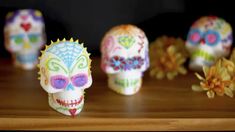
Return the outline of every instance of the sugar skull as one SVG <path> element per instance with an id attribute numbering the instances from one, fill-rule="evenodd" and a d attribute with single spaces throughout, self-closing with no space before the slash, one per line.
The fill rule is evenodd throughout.
<path id="1" fill-rule="evenodd" d="M 40 61 L 38 66 L 40 69 L 39 73 L 40 75 L 39 80 L 40 78 L 40 83 L 42 87 L 48 94 L 49 105 L 54 109 L 59 112 L 66 115 L 73 116 L 79 114 L 83 107 L 84 103 L 84 90 L 89 87 L 90 87 L 92 83 L 92 79 L 91 75 L 90 68 L 91 61 L 89 57 L 89 53 L 87 51 L 83 46 L 83 44 L 79 44 L 78 41 L 73 42 L 73 39 L 66 41 L 65 39 L 62 41 L 58 40 L 57 42 L 52 42 L 52 44 L 46 47 L 46 48 L 42 53 L 41 57 L 39 57 Z"/>
<path id="2" fill-rule="evenodd" d="M 209 66 L 213 64 L 218 58 L 227 56 L 230 52 L 230 49 L 232 45 L 232 29 L 229 23 L 222 19 L 214 16 L 205 16 L 196 21 L 192 26 L 188 34 L 187 40 L 186 42 L 186 46 L 191 56 L 189 68 L 193 70 L 198 70 L 196 71 L 202 70 L 202 66 Z"/>
<path id="3" fill-rule="evenodd" d="M 136 93 L 140 88 L 142 84 L 142 75 L 145 70 L 149 67 L 148 42 L 147 38 L 145 34 L 142 30 L 137 27 L 133 25 L 121 25 L 113 28 L 106 33 L 101 43 L 101 47 L 102 57 L 101 67 L 108 75 L 108 84 L 111 89 L 118 93 L 125 95 L 132 95 Z"/>
<path id="4" fill-rule="evenodd" d="M 6 23 L 4 28 L 5 46 L 8 51 L 11 52 L 14 62 L 15 65 L 27 70 L 29 70 L 35 68 L 38 61 L 37 60 L 39 53 L 40 48 L 45 44 L 46 39 L 45 34 L 45 30 L 43 18 L 41 12 L 37 10 L 25 9 L 23 10 L 16 10 L 18 11 L 8 13 L 6 17 Z"/>

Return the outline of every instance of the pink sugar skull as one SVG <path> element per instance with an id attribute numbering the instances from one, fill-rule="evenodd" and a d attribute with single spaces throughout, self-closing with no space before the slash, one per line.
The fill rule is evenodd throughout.
<path id="1" fill-rule="evenodd" d="M 83 107 L 84 103 L 84 90 L 90 87 L 92 83 L 92 79 L 91 75 L 90 68 L 91 61 L 89 57 L 90 54 L 87 51 L 83 46 L 83 44 L 79 44 L 78 41 L 73 42 L 73 39 L 66 41 L 65 39 L 62 41 L 53 42 L 51 45 L 45 47 L 47 48 L 42 52 L 42 56 L 40 57 L 40 61 L 39 65 L 40 71 L 39 70 L 40 78 L 39 76 L 41 86 L 48 94 L 49 105 L 54 109 L 59 112 L 65 115 L 74 116 L 80 113 Z"/>
<path id="2" fill-rule="evenodd" d="M 101 64 L 102 70 L 108 74 L 108 84 L 111 89 L 118 93 L 125 95 L 131 95 L 136 93 L 140 88 L 142 84 L 142 74 L 149 66 L 148 43 L 147 37 L 143 31 L 137 27 L 133 25 L 121 25 L 113 28 L 106 33 L 101 43 L 102 60 Z"/>
<path id="3" fill-rule="evenodd" d="M 191 55 L 190 64 L 190 69 L 200 71 L 198 70 L 202 70 L 202 66 L 209 66 L 213 64 L 218 58 L 227 56 L 230 52 L 230 49 L 232 45 L 232 29 L 229 23 L 227 23 L 224 19 L 213 16 L 205 16 L 196 21 L 192 26 L 189 31 L 186 43 L 186 46 L 188 50 Z"/>
<path id="4" fill-rule="evenodd" d="M 24 10 L 20 10 L 13 12 L 8 13 L 6 19 L 6 23 L 4 28 L 5 44 L 6 49 L 11 53 L 14 60 L 15 65 L 27 70 L 35 68 L 38 61 L 37 60 L 40 48 L 45 44 L 46 39 L 45 34 L 45 30 L 43 18 L 41 12 L 37 10 L 25 9 Z"/>

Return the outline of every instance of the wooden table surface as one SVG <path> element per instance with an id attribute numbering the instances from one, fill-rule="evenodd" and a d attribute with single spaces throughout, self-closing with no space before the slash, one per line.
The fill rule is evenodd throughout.
<path id="1" fill-rule="evenodd" d="M 141 89 L 136 95 L 130 96 L 123 96 L 111 91 L 107 86 L 107 76 L 100 70 L 100 58 L 93 58 L 92 66 L 93 86 L 86 90 L 85 103 L 83 111 L 75 118 L 65 116 L 51 109 L 48 104 L 47 94 L 40 86 L 37 73 L 38 70 L 28 71 L 24 71 L 14 67 L 9 59 L 0 59 L 0 130 L 23 130 L 82 130 L 235 130 L 235 99 L 226 96 L 222 97 L 217 96 L 213 99 L 208 99 L 205 93 L 199 93 L 191 91 L 191 84 L 198 82 L 192 71 L 184 76 L 180 76 L 174 80 L 170 81 L 166 80 L 156 80 L 149 77 L 148 72 L 145 73 L 143 85 Z"/>

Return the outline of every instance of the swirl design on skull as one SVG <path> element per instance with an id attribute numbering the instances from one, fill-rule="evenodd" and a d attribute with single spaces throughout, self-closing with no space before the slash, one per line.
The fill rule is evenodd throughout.
<path id="1" fill-rule="evenodd" d="M 47 61 L 46 66 L 50 71 L 55 71 L 56 72 L 61 70 L 65 72 L 67 75 L 68 71 L 61 65 L 60 64 L 60 60 L 56 58 L 51 58 Z"/>
<path id="2" fill-rule="evenodd" d="M 87 67 L 88 65 L 88 58 L 84 55 L 80 55 L 82 56 L 78 57 L 77 62 L 75 65 L 76 67 L 77 65 L 79 69 L 82 69 Z"/>

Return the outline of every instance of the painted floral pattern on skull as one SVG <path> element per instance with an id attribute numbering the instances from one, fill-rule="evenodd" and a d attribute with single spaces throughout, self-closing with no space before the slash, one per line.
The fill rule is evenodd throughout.
<path id="1" fill-rule="evenodd" d="M 112 28 L 106 33 L 102 40 L 101 45 L 102 59 L 101 63 L 101 67 L 104 72 L 108 74 L 108 83 L 109 87 L 118 93 L 126 95 L 131 95 L 135 93 L 140 89 L 142 81 L 142 73 L 148 69 L 149 65 L 148 44 L 148 40 L 144 32 L 139 28 L 133 25 L 120 25 Z"/>

